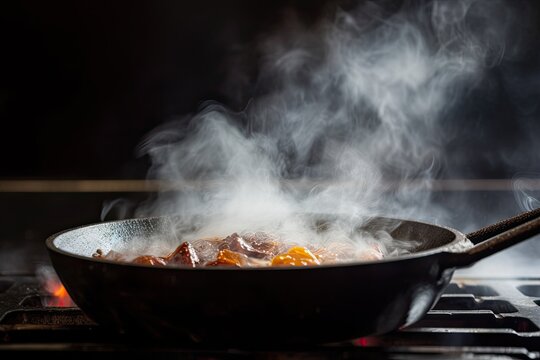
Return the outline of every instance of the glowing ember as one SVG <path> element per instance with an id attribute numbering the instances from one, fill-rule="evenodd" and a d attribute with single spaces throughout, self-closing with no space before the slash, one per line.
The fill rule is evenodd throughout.
<path id="1" fill-rule="evenodd" d="M 380 346 L 381 343 L 380 342 L 377 338 L 378 337 L 361 337 L 363 338 L 359 338 L 353 341 L 353 344 L 360 347 L 369 347 Z"/>

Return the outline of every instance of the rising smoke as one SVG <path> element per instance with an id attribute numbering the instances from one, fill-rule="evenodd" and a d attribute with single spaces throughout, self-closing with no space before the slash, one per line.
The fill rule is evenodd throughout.
<path id="1" fill-rule="evenodd" d="M 504 56 L 507 26 L 513 16 L 504 1 L 440 1 L 407 4 L 391 12 L 377 2 L 367 2 L 330 12 L 316 23 L 305 24 L 291 12 L 286 17 L 280 27 L 261 40 L 258 46 L 260 66 L 256 93 L 242 111 L 236 112 L 214 102 L 205 103 L 201 110 L 187 119 L 169 123 L 155 130 L 142 144 L 141 151 L 152 159 L 150 178 L 181 183 L 181 192 L 162 192 L 157 199 L 140 207 L 137 215 L 200 214 L 204 219 L 198 236 L 224 236 L 233 232 L 252 231 L 272 231 L 300 242 L 315 239 L 297 215 L 301 213 L 343 214 L 348 220 L 345 226 L 331 233 L 334 239 L 349 238 L 351 228 L 370 216 L 381 215 L 445 222 L 445 211 L 432 205 L 430 191 L 431 183 L 444 165 L 442 150 L 450 136 L 443 131 L 442 123 L 455 106 L 480 82 L 486 69 L 496 64 Z"/>

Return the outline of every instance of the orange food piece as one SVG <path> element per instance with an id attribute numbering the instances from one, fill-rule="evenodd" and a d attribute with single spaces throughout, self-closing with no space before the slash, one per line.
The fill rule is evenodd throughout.
<path id="1" fill-rule="evenodd" d="M 308 249 L 304 247 L 296 246 L 289 249 L 286 253 L 280 254 L 276 256 L 272 259 L 271 266 L 301 266 L 316 265 L 320 265 L 320 260 Z"/>
<path id="2" fill-rule="evenodd" d="M 132 261 L 133 263 L 146 265 L 159 266 L 163 266 L 167 265 L 166 261 L 163 258 L 150 255 L 144 255 L 136 258 Z"/>
<path id="3" fill-rule="evenodd" d="M 206 264 L 206 266 L 235 266 L 239 267 L 244 265 L 248 263 L 248 258 L 246 255 L 233 251 L 226 249 L 224 249 L 219 251 L 218 255 L 216 260 Z"/>

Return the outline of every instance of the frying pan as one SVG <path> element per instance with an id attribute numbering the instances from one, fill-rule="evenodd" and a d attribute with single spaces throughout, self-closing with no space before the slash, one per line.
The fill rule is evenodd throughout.
<path id="1" fill-rule="evenodd" d="M 268 344 L 328 343 L 384 333 L 407 326 L 422 318 L 438 299 L 450 280 L 456 268 L 470 265 L 483 258 L 528 238 L 540 232 L 540 208 L 514 217 L 467 235 L 453 229 L 421 222 L 377 217 L 368 221 L 363 230 L 374 231 L 391 226 L 393 238 L 417 244 L 412 254 L 377 261 L 301 267 L 237 268 L 189 268 L 155 267 L 91 258 L 97 247 L 106 250 L 154 236 L 170 236 L 176 219 L 168 217 L 142 218 L 102 223 L 71 229 L 49 237 L 46 242 L 52 263 L 60 279 L 76 304 L 92 319 L 128 335 L 160 339 L 187 340 L 200 343 L 233 346 Z"/>

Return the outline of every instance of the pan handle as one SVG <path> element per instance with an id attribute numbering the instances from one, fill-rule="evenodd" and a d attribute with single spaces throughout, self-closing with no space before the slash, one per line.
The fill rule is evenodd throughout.
<path id="1" fill-rule="evenodd" d="M 469 240 L 475 245 L 480 243 L 494 236 L 504 232 L 517 226 L 523 224 L 540 216 L 540 207 L 531 211 L 525 212 L 510 218 L 501 221 L 491 225 L 470 233 L 466 235 Z"/>
<path id="2" fill-rule="evenodd" d="M 468 234 L 467 237 L 476 245 L 465 252 L 452 254 L 447 264 L 451 266 L 468 266 L 484 258 L 518 243 L 540 233 L 540 208 L 526 212 Z"/>

